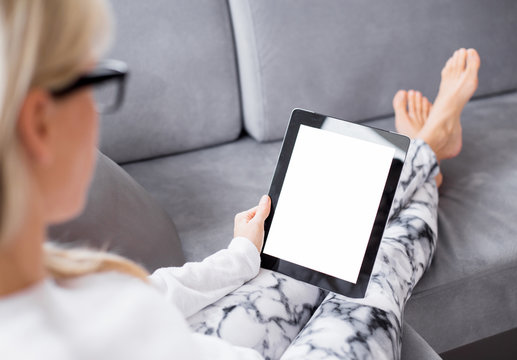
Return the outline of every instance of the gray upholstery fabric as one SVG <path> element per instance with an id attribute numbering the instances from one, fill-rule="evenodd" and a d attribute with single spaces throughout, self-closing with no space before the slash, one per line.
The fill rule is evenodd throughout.
<path id="1" fill-rule="evenodd" d="M 141 187 L 116 164 L 99 152 L 97 167 L 90 190 L 86 207 L 83 213 L 76 219 L 67 223 L 49 228 L 49 237 L 53 240 L 73 246 L 85 246 L 112 251 L 132 259 L 146 266 L 150 271 L 163 266 L 179 266 L 185 263 L 181 247 L 175 227 L 169 217 Z"/>
<path id="2" fill-rule="evenodd" d="M 280 148 L 280 143 L 260 144 L 249 138 L 245 138 L 230 144 L 169 157 L 124 165 L 124 169 L 148 190 L 161 204 L 174 220 L 182 243 L 185 256 L 188 261 L 197 261 L 228 245 L 233 236 L 233 222 L 235 214 L 255 206 L 263 194 L 267 193 Z"/>
<path id="3" fill-rule="evenodd" d="M 125 105 L 118 113 L 105 116 L 102 123 L 101 150 L 118 163 L 185 151 L 230 141 L 238 137 L 242 129 L 238 81 L 231 25 L 226 0 L 157 0 L 153 1 L 131 0 L 113 0 L 116 23 L 116 37 L 113 49 L 108 56 L 126 61 L 130 69 Z"/>
<path id="4" fill-rule="evenodd" d="M 517 258 L 515 208 L 517 201 L 517 156 L 517 92 L 510 95 L 476 101 L 468 105 L 464 115 L 464 148 L 460 157 L 442 163 L 445 177 L 440 199 L 438 248 L 432 267 L 417 287 L 406 309 L 406 320 L 440 353 L 450 349 L 517 326 Z M 235 213 L 254 206 L 262 194 L 267 192 L 280 148 L 280 142 L 260 144 L 248 137 L 234 143 L 170 157 L 126 165 L 125 169 L 141 183 L 165 208 L 176 222 L 187 260 L 198 260 L 227 245 L 233 233 L 233 220 Z M 393 118 L 368 124 L 392 129 Z"/>
<path id="5" fill-rule="evenodd" d="M 464 143 L 463 150 L 457 158 L 443 162 L 441 166 L 445 181 L 440 189 L 439 228 L 437 251 L 431 268 L 418 285 L 406 309 L 406 320 L 440 353 L 471 342 L 517 327 L 517 223 L 516 219 L 517 189 L 517 93 L 489 99 L 475 101 L 468 105 L 462 118 Z M 392 130 L 393 119 L 389 119 L 368 124 Z"/>
<path id="6" fill-rule="evenodd" d="M 245 129 L 258 141 L 282 139 L 292 108 L 300 107 L 354 121 L 391 114 L 391 100 L 385 94 L 393 94 L 398 88 L 416 88 L 433 97 L 438 87 L 440 70 L 448 57 L 459 47 L 473 47 L 479 50 L 483 62 L 477 95 L 517 88 L 517 72 L 514 67 L 517 56 L 517 3 L 513 0 L 416 0 L 412 1 L 400 0 L 376 1 L 366 4 L 362 1 L 324 0 L 319 1 L 309 0 L 229 0 L 235 32 L 241 83 Z"/>
<path id="7" fill-rule="evenodd" d="M 403 325 L 403 334 L 402 343 L 401 360 L 440 360 L 441 358 L 429 345 L 409 324 L 405 323 Z"/>

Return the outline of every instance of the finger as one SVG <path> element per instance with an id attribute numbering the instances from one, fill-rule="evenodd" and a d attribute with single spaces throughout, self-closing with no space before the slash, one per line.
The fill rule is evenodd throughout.
<path id="1" fill-rule="evenodd" d="M 236 221 L 240 220 L 244 220 L 248 221 L 254 217 L 257 210 L 258 206 L 256 206 L 248 210 L 236 214 L 235 219 Z"/>
<path id="2" fill-rule="evenodd" d="M 261 199 L 257 208 L 255 215 L 253 219 L 255 221 L 259 221 L 263 222 L 268 216 L 270 212 L 271 204 L 271 203 L 270 199 L 268 195 L 264 195 Z"/>
<path id="3" fill-rule="evenodd" d="M 246 217 L 245 217 L 248 222 L 254 218 L 255 217 L 258 210 L 258 206 L 255 207 L 247 211 L 249 212 L 246 213 Z"/>

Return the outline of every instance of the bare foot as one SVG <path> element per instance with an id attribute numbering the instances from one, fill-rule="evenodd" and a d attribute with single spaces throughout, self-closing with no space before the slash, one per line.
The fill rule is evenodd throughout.
<path id="1" fill-rule="evenodd" d="M 432 105 L 426 97 L 422 95 L 419 91 L 411 90 L 407 92 L 403 90 L 399 90 L 394 97 L 393 101 L 393 105 L 395 112 L 395 125 L 398 132 L 412 138 L 416 138 L 424 126 L 427 120 L 432 107 Z M 443 177 L 440 172 L 435 178 L 438 187 L 443 183 Z"/>
<path id="2" fill-rule="evenodd" d="M 393 107 L 395 111 L 395 125 L 398 132 L 412 138 L 416 138 L 426 122 L 430 112 L 432 105 L 429 100 L 418 91 L 410 90 L 407 92 L 403 90 L 399 90 L 396 94 L 393 100 Z"/>
<path id="3" fill-rule="evenodd" d="M 478 72 L 480 65 L 480 59 L 478 53 L 473 49 L 458 49 L 447 62 L 441 73 L 442 78 L 438 94 L 428 118 L 419 134 L 416 136 L 427 142 L 434 151 L 439 161 L 457 156 L 461 150 L 462 144 L 462 132 L 460 120 L 460 116 L 463 109 L 474 93 L 478 85 Z"/>

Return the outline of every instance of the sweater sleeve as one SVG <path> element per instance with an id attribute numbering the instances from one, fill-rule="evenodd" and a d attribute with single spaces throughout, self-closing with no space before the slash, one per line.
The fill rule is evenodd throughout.
<path id="1" fill-rule="evenodd" d="M 221 250 L 200 262 L 187 263 L 181 267 L 162 268 L 155 271 L 149 278 L 150 282 L 172 302 L 182 313 L 185 317 L 189 317 L 208 305 L 213 303 L 234 290 L 258 274 L 260 266 L 260 257 L 257 250 L 250 240 L 241 236 L 233 239 L 227 249 Z"/>

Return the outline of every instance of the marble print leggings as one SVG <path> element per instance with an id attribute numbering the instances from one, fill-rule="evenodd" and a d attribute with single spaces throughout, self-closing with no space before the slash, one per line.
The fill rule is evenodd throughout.
<path id="1" fill-rule="evenodd" d="M 222 338 L 236 345 L 254 348 L 268 359 L 400 359 L 403 313 L 404 307 L 414 287 L 430 264 L 434 253 L 437 235 L 437 216 L 438 194 L 434 178 L 438 172 L 438 165 L 434 153 L 424 142 L 418 140 L 412 142 L 396 193 L 394 201 L 365 297 L 361 299 L 354 299 L 323 291 L 313 286 L 274 272 L 262 269 L 257 277 L 223 298 L 188 319 L 190 326 L 197 332 Z"/>

